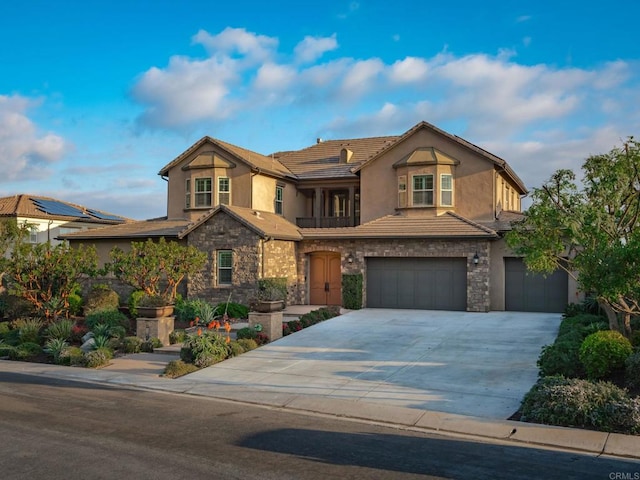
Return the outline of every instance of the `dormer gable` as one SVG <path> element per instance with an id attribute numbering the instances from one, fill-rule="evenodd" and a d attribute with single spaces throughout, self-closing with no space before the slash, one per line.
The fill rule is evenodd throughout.
<path id="1" fill-rule="evenodd" d="M 209 152 L 203 152 L 194 157 L 191 161 L 182 166 L 182 170 L 202 169 L 217 168 L 223 168 L 227 169 L 236 167 L 235 163 L 222 157 L 215 152 L 211 151 Z"/>
<path id="2" fill-rule="evenodd" d="M 452 157 L 432 147 L 421 147 L 423 148 L 418 148 L 395 163 L 393 164 L 393 168 L 413 166 L 440 165 L 452 165 L 454 166 L 459 165 L 460 162 Z"/>

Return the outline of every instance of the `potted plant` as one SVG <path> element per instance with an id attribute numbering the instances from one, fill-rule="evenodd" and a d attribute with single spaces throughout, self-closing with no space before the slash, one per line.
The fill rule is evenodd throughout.
<path id="1" fill-rule="evenodd" d="M 266 278 L 258 281 L 258 285 L 256 302 L 254 307 L 257 312 L 265 313 L 282 310 L 284 307 L 287 293 L 286 278 Z"/>
<path id="2" fill-rule="evenodd" d="M 146 318 L 155 318 L 166 317 L 172 315 L 174 310 L 174 305 L 164 297 L 160 295 L 145 295 L 141 297 L 137 307 L 138 316 Z"/>

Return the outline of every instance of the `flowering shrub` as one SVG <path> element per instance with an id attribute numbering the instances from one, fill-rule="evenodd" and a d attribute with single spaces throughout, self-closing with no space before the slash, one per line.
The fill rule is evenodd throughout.
<path id="1" fill-rule="evenodd" d="M 328 319 L 339 315 L 339 308 L 331 307 L 323 307 L 321 308 L 307 313 L 303 315 L 298 319 L 283 323 L 283 336 L 291 334 Z"/>

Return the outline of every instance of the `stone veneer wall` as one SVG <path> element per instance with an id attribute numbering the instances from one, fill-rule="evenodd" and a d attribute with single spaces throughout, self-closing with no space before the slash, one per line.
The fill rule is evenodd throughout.
<path id="1" fill-rule="evenodd" d="M 307 303 L 308 295 L 306 284 L 306 278 L 308 274 L 308 254 L 315 251 L 327 251 L 340 252 L 342 260 L 342 273 L 363 273 L 365 279 L 364 286 L 364 302 L 366 306 L 366 257 L 467 257 L 467 310 L 480 312 L 489 311 L 490 306 L 489 255 L 489 242 L 485 240 L 434 240 L 412 239 L 359 239 L 357 240 L 302 240 L 298 246 L 298 282 L 297 303 Z M 473 257 L 477 251 L 479 258 L 478 266 L 473 263 Z M 353 263 L 348 263 L 347 257 L 352 254 L 354 258 Z"/>
<path id="2" fill-rule="evenodd" d="M 188 282 L 188 297 L 201 299 L 214 303 L 225 302 L 231 293 L 231 301 L 247 305 L 256 296 L 257 279 L 271 277 L 288 277 L 291 291 L 297 291 L 296 281 L 297 277 L 295 255 L 295 242 L 278 240 L 265 240 L 241 223 L 223 212 L 216 215 L 188 235 L 188 244 L 208 253 L 208 260 L 201 272 L 191 277 Z M 217 286 L 217 250 L 233 250 L 232 286 Z M 295 299 L 292 295 L 288 300 L 290 304 Z"/>
<path id="3" fill-rule="evenodd" d="M 192 299 L 197 298 L 213 303 L 225 302 L 231 293 L 231 301 L 247 305 L 250 299 L 255 296 L 256 280 L 259 276 L 262 262 L 261 237 L 228 215 L 223 213 L 215 215 L 188 235 L 188 243 L 209 255 L 207 261 L 201 272 L 188 279 L 188 298 Z M 233 250 L 232 286 L 217 286 L 217 250 Z"/>

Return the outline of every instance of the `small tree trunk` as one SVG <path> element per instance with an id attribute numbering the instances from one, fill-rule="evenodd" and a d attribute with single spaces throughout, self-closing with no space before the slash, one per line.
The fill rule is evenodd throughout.
<path id="1" fill-rule="evenodd" d="M 618 331 L 622 334 L 619 324 L 617 315 L 609 303 L 603 300 L 599 300 L 599 304 L 604 311 L 606 315 L 609 322 L 609 327 L 611 330 Z"/>
<path id="2" fill-rule="evenodd" d="M 629 339 L 631 339 L 632 335 L 631 320 L 631 314 L 627 312 L 628 313 L 625 313 L 623 318 L 624 324 L 624 332 L 621 332 Z"/>

